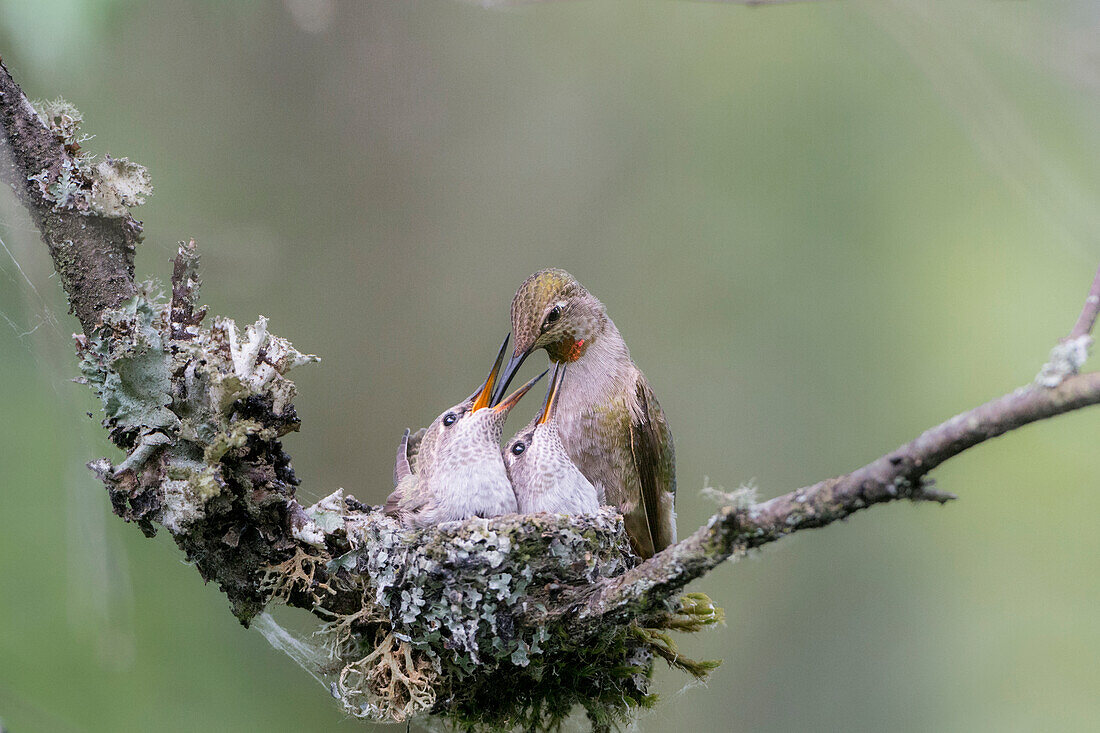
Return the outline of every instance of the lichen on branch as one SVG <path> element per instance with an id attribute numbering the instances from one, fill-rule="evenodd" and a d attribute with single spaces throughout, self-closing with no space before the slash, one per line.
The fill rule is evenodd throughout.
<path id="1" fill-rule="evenodd" d="M 269 333 L 263 317 L 240 334 L 234 321 L 218 318 L 209 329 L 197 326 L 183 297 L 194 297 L 189 286 L 174 288 L 172 303 L 157 295 L 149 283 L 119 307 L 105 310 L 93 334 L 76 336 L 83 378 L 102 399 L 105 425 L 113 442 L 129 454 L 116 465 L 103 458 L 91 466 L 107 486 L 115 512 L 152 536 L 156 524 L 167 528 L 207 580 L 216 580 L 227 593 L 238 617 L 247 622 L 266 602 L 254 582 L 259 568 L 279 561 L 295 547 L 284 528 L 297 480 L 278 439 L 299 426 L 293 407 L 294 385 L 285 376 L 288 370 L 317 359 L 299 352 L 286 341 Z M 194 257 L 193 248 L 184 245 L 178 259 Z"/>
<path id="2" fill-rule="evenodd" d="M 75 338 L 83 381 L 99 394 L 110 439 L 126 453 L 121 460 L 100 459 L 89 464 L 107 488 L 114 511 L 149 535 L 166 528 L 205 580 L 216 582 L 229 598 L 234 613 L 246 625 L 273 602 L 309 609 L 318 619 L 323 661 L 311 672 L 326 679 L 348 714 L 392 722 L 426 714 L 441 715 L 468 728 L 549 728 L 580 705 L 602 729 L 654 701 L 648 687 L 655 653 L 681 669 L 703 675 L 715 664 L 684 659 L 661 629 L 700 630 L 721 620 L 711 603 L 669 600 L 669 612 L 644 633 L 632 619 L 579 634 L 566 619 L 554 622 L 539 616 L 561 597 L 620 574 L 636 563 L 623 534 L 621 517 L 609 509 L 593 517 L 497 518 L 410 532 L 379 512 L 338 491 L 307 510 L 294 499 L 297 480 L 279 439 L 298 427 L 288 371 L 317 359 L 270 333 L 264 317 L 241 330 L 230 319 L 216 318 L 204 326 L 205 311 L 197 304 L 198 260 L 193 241 L 180 244 L 168 298 L 151 283 L 133 283 L 133 255 L 142 227 L 127 212 L 150 192 L 145 170 L 126 161 L 106 159 L 96 166 L 81 148 L 80 112 L 62 100 L 32 106 L 0 65 L 0 112 L 12 159 L 7 178 L 35 218 L 85 333 Z"/>
<path id="3" fill-rule="evenodd" d="M 134 268 L 135 247 L 143 237 L 142 225 L 129 214 L 128 207 L 139 204 L 150 191 L 145 170 L 122 159 L 104 159 L 97 167 L 80 145 L 88 139 L 77 131 L 82 117 L 75 107 L 63 101 L 43 103 L 36 110 L 4 66 L 0 63 L 0 137 L 5 153 L 0 160 L 0 173 L 26 207 L 47 246 L 71 307 L 86 334 L 90 335 L 104 309 L 116 307 L 135 295 Z"/>
<path id="4" fill-rule="evenodd" d="M 118 218 L 129 216 L 129 208 L 143 204 L 153 192 L 151 178 L 146 168 L 125 158 L 113 158 L 108 155 L 98 162 L 81 145 L 92 137 L 82 134 L 79 128 L 84 118 L 75 106 L 60 97 L 54 100 L 38 100 L 31 103 L 40 120 L 63 145 L 68 157 L 61 160 L 60 165 L 52 163 L 36 173 L 28 176 L 28 180 L 37 185 L 40 196 L 57 211 L 71 211 L 82 215 Z"/>
<path id="5" fill-rule="evenodd" d="M 508 516 L 457 522 L 411 531 L 379 511 L 342 513 L 339 528 L 331 523 L 346 500 L 338 492 L 306 511 L 318 524 L 331 528 L 325 533 L 329 545 L 349 549 L 328 563 L 330 588 L 355 589 L 360 603 L 344 611 L 331 611 L 325 594 L 314 609 L 330 619 L 319 636 L 329 645 L 331 666 L 316 672 L 334 674 L 333 691 L 348 714 L 371 719 L 400 721 L 429 712 L 480 728 L 549 727 L 580 705 L 601 724 L 627 718 L 633 709 L 651 704 L 652 642 L 637 635 L 633 624 L 611 625 L 595 634 L 578 635 L 567 620 L 553 625 L 541 616 L 563 591 L 617 575 L 632 564 L 621 516 L 608 508 L 593 516 Z M 340 604 L 339 591 L 332 591 L 333 608 Z M 506 683 L 508 695 L 499 694 Z"/>

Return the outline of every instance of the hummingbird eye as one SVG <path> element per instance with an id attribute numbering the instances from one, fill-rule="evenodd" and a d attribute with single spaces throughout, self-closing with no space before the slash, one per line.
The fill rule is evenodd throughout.
<path id="1" fill-rule="evenodd" d="M 512 455 L 519 456 L 526 450 L 526 446 L 523 442 L 519 442 L 512 446 L 511 451 Z"/>
<path id="2" fill-rule="evenodd" d="M 560 319 L 562 311 L 561 306 L 555 305 L 549 312 L 545 318 L 543 326 L 544 329 L 548 327 Z"/>
<path id="3" fill-rule="evenodd" d="M 452 412 L 445 415 L 442 421 L 443 425 L 448 427 L 454 424 L 457 420 L 457 415 Z"/>

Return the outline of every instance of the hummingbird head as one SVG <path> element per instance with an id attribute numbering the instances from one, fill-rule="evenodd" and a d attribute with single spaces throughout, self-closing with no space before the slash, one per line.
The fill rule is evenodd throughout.
<path id="1" fill-rule="evenodd" d="M 564 270 L 551 268 L 538 271 L 526 279 L 517 290 L 511 305 L 511 318 L 512 332 L 515 338 L 515 349 L 501 377 L 498 395 L 506 389 L 514 374 L 528 355 L 539 348 L 545 349 L 553 363 L 570 363 L 580 358 L 604 329 L 607 319 L 604 305 L 586 290 L 574 277 Z"/>
<path id="2" fill-rule="evenodd" d="M 478 461 L 486 457 L 499 455 L 499 443 L 504 423 L 509 412 L 535 383 L 545 375 L 545 371 L 522 386 L 505 400 L 493 401 L 492 396 L 508 345 L 508 336 L 502 344 L 490 373 L 481 387 L 467 398 L 440 414 L 428 427 L 421 444 L 418 466 L 424 466 L 419 472 L 428 475 L 449 472 L 449 467 Z"/>

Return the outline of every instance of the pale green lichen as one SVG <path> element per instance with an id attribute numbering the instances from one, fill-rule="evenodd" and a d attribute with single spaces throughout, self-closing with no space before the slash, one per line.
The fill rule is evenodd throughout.
<path id="1" fill-rule="evenodd" d="M 79 129 L 83 119 L 82 113 L 72 104 L 63 98 L 59 97 L 52 100 L 35 100 L 30 103 L 43 124 L 68 147 L 75 147 L 88 140 L 92 136 L 81 134 Z"/>
<path id="2" fill-rule="evenodd" d="M 220 469 L 215 465 L 207 464 L 200 470 L 192 471 L 187 480 L 187 486 L 197 503 L 202 504 L 221 493 L 223 483 L 220 479 Z"/>
<path id="3" fill-rule="evenodd" d="M 186 479 L 168 479 L 161 483 L 163 495 L 163 503 L 158 521 L 173 534 L 182 534 L 192 523 L 205 518 L 204 504 L 206 500 L 215 494 L 193 477 L 202 475 L 202 468 L 196 468 Z"/>
<path id="4" fill-rule="evenodd" d="M 214 405 L 221 410 L 245 396 L 252 394 L 263 394 L 271 398 L 273 414 L 281 415 L 292 402 L 296 393 L 293 383 L 283 376 L 290 370 L 306 364 L 320 361 L 317 356 L 300 352 L 287 340 L 270 334 L 267 329 L 268 320 L 261 315 L 254 324 L 247 326 L 243 335 L 239 333 L 235 323 L 229 318 L 215 317 L 213 328 L 200 332 L 199 337 L 190 342 L 195 349 L 223 354 L 228 353 L 229 360 L 228 369 L 219 364 L 217 369 L 212 369 L 207 365 L 200 365 L 200 369 L 210 381 L 210 389 L 215 396 Z"/>
<path id="5" fill-rule="evenodd" d="M 654 701 L 648 689 L 656 641 L 618 624 L 594 634 L 578 635 L 566 618 L 553 623 L 541 622 L 557 588 L 583 587 L 620 574 L 631 565 L 621 516 L 607 507 L 594 516 L 509 516 L 450 523 L 411 531 L 380 512 L 354 513 L 336 510 L 345 500 L 341 491 L 304 511 L 327 528 L 328 541 L 344 543 L 352 549 L 326 564 L 332 581 L 363 588 L 358 611 L 333 613 L 322 595 L 319 616 L 333 618 L 320 633 L 320 643 L 328 646 L 332 663 L 313 673 L 331 676 L 332 692 L 350 715 L 381 721 L 403 721 L 430 713 L 444 717 L 463 730 L 551 729 L 579 705 L 602 724 L 625 720 Z M 702 596 L 682 608 L 680 616 L 704 617 Z M 509 695 L 498 694 L 506 684 Z"/>
<path id="6" fill-rule="evenodd" d="M 732 491 L 727 491 L 722 487 L 713 487 L 709 485 L 709 477 L 704 477 L 704 487 L 701 492 L 704 497 L 724 507 L 733 507 L 737 509 L 747 509 L 755 504 L 758 491 L 755 485 L 751 482 L 743 485 Z"/>
<path id="7" fill-rule="evenodd" d="M 103 316 L 103 327 L 90 337 L 80 339 L 81 355 L 80 369 L 84 379 L 101 399 L 106 418 L 105 425 L 114 431 L 150 431 L 156 429 L 171 431 L 179 427 L 179 418 L 167 407 L 171 400 L 171 373 L 163 337 L 164 313 L 147 287 L 117 309 L 106 311 Z"/>
<path id="8" fill-rule="evenodd" d="M 1078 337 L 1066 340 L 1054 346 L 1051 350 L 1049 358 L 1035 378 L 1035 383 L 1040 386 L 1048 388 L 1054 388 L 1061 384 L 1066 378 L 1078 374 L 1088 358 L 1094 340 L 1090 334 L 1084 334 Z"/>
<path id="9" fill-rule="evenodd" d="M 130 208 L 144 204 L 146 200 L 153 192 L 151 177 L 146 168 L 125 158 L 113 158 L 107 155 L 104 160 L 98 163 L 93 169 L 92 186 L 89 202 L 92 211 L 102 216 L 113 217 L 125 216 Z"/>
<path id="10" fill-rule="evenodd" d="M 230 319 L 218 319 L 211 329 L 197 329 L 188 341 L 171 340 L 170 305 L 148 284 L 140 286 L 138 294 L 118 308 L 103 312 L 103 325 L 89 337 L 78 336 L 82 376 L 102 400 L 105 424 L 118 444 L 132 446 L 129 456 L 109 473 L 117 478 L 130 471 L 135 476 L 154 454 L 162 456 L 165 478 L 154 509 L 144 506 L 142 520 L 151 510 L 153 518 L 177 535 L 205 514 L 204 504 L 221 493 L 229 481 L 224 460 L 244 450 L 253 440 L 269 445 L 297 423 L 286 412 L 294 395 L 294 385 L 283 375 L 292 368 L 318 359 L 295 350 L 288 342 L 268 333 L 266 318 L 247 328 L 245 340 L 238 339 L 236 326 Z M 249 416 L 239 408 L 250 398 L 270 407 L 260 412 L 271 416 L 266 422 Z M 253 480 L 242 474 L 232 480 L 248 485 Z"/>
<path id="11" fill-rule="evenodd" d="M 255 435 L 259 436 L 263 440 L 271 441 L 277 437 L 275 432 L 272 428 L 266 427 L 254 420 L 243 419 L 233 422 L 226 430 L 217 432 L 204 448 L 204 461 L 211 465 L 218 463 L 229 450 L 244 447 L 249 437 Z"/>
<path id="12" fill-rule="evenodd" d="M 28 176 L 28 180 L 36 182 L 43 198 L 52 203 L 55 209 L 74 211 L 81 214 L 108 217 L 122 217 L 127 215 L 129 208 L 143 204 L 153 191 L 151 177 L 146 168 L 126 158 L 113 158 L 109 155 L 97 164 L 93 163 L 93 156 L 80 147 L 92 137 L 79 133 L 83 117 L 74 105 L 58 97 L 54 100 L 39 100 L 31 103 L 42 123 L 62 142 L 70 156 L 57 171 L 47 169 Z"/>
<path id="13" fill-rule="evenodd" d="M 28 176 L 28 180 L 36 183 L 43 198 L 53 203 L 56 209 L 87 209 L 87 198 L 85 193 L 86 181 L 82 171 L 78 164 L 70 160 L 64 160 L 57 174 L 53 174 L 48 168 L 36 174 Z"/>

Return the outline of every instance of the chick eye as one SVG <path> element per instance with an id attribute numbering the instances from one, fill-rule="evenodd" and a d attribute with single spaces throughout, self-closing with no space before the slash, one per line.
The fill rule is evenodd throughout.
<path id="1" fill-rule="evenodd" d="M 442 420 L 442 424 L 445 426 L 450 426 L 454 424 L 457 419 L 457 414 L 453 413 L 447 413 Z"/>
<path id="2" fill-rule="evenodd" d="M 526 450 L 526 445 L 523 443 L 517 443 L 511 447 L 511 454 L 518 456 L 522 454 Z"/>
<path id="3" fill-rule="evenodd" d="M 560 319 L 562 310 L 560 306 L 554 306 L 550 311 L 545 318 L 543 327 L 546 328 Z"/>

